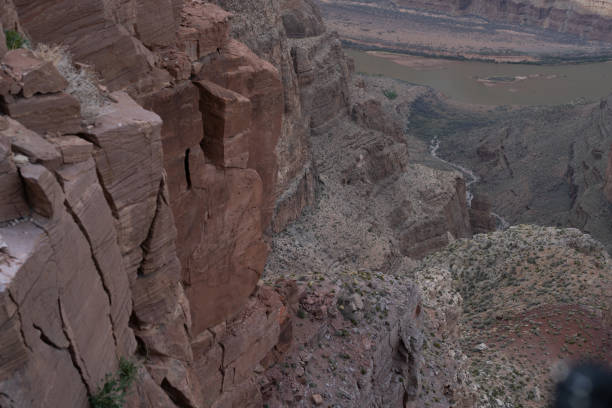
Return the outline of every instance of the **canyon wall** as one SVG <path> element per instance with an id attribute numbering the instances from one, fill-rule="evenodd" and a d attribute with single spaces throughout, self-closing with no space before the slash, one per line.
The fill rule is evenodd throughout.
<path id="1" fill-rule="evenodd" d="M 333 175 L 339 189 L 353 180 L 353 190 L 365 180 L 371 189 L 393 177 L 380 200 L 392 193 L 410 199 L 412 178 L 421 177 L 417 187 L 425 199 L 395 239 L 406 243 L 406 253 L 419 257 L 457 237 L 471 235 L 463 180 L 456 173 L 407 168 L 408 153 L 400 125 L 370 120 L 362 114 L 360 125 L 351 122 L 351 65 L 344 55 L 337 35 L 326 31 L 317 8 L 309 0 L 204 2 L 200 1 L 5 0 L 0 5 L 2 27 L 16 30 L 29 39 L 33 50 L 0 48 L 0 294 L 0 406 L 7 407 L 84 407 L 125 357 L 137 363 L 136 382 L 126 404 L 130 407 L 257 407 L 263 405 L 262 375 L 291 349 L 294 316 L 299 299 L 293 281 L 261 281 L 273 234 L 285 229 L 314 203 L 321 181 L 317 169 Z M 392 387 L 394 404 L 416 391 L 388 382 L 394 369 L 418 371 L 418 347 L 406 343 L 419 336 L 420 321 L 399 309 L 393 325 L 380 334 L 394 344 L 373 357 L 386 363 L 377 367 L 373 395 L 385 401 L 385 389 Z M 427 176 L 439 179 L 440 192 L 427 197 Z M 411 295 L 404 300 L 410 309 L 418 307 L 418 296 L 407 282 Z M 375 255 L 380 268 L 388 264 L 387 256 Z M 433 228 L 417 216 L 427 213 Z M 380 219 L 387 219 L 392 208 L 385 207 Z M 398 324 L 407 329 L 410 333 L 397 334 Z"/>
<path id="2" fill-rule="evenodd" d="M 283 341 L 279 336 L 292 325 L 281 295 L 259 284 L 268 251 L 263 235 L 273 215 L 278 164 L 275 150 L 283 125 L 283 84 L 276 68 L 230 37 L 229 13 L 214 5 L 200 2 L 161 1 L 154 5 L 138 1 L 109 4 L 97 1 L 15 2 L 2 7 L 15 20 L 2 23 L 19 29 L 35 43 L 62 43 L 75 60 L 98 72 L 101 86 L 78 83 L 71 66 L 53 63 L 65 58 L 64 51 L 3 50 L 0 77 L 2 150 L 1 251 L 3 318 L 0 406 L 88 406 L 88 398 L 104 384 L 106 374 L 116 372 L 120 356 L 140 360 L 135 393 L 130 394 L 129 406 L 257 406 L 259 390 L 252 376 L 254 367 Z"/>
<path id="3" fill-rule="evenodd" d="M 539 0 L 521 1 L 513 0 L 509 1 L 501 0 L 492 1 L 480 0 L 439 0 L 434 2 L 417 0 L 392 0 L 392 3 L 399 7 L 422 9 L 455 15 L 475 15 L 489 20 L 507 24 L 512 24 L 543 28 L 561 33 L 571 34 L 586 39 L 612 42 L 612 1 L 606 0 L 557 0 L 549 1 Z"/>

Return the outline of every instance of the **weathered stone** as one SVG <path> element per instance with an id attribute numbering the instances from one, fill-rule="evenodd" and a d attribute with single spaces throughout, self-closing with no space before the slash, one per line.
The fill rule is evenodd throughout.
<path id="1" fill-rule="evenodd" d="M 0 57 L 1 59 L 8 50 L 6 44 L 6 40 L 3 27 L 2 24 L 1 20 L 0 23 Z"/>
<path id="2" fill-rule="evenodd" d="M 135 316 L 143 323 L 151 324 L 164 321 L 167 314 L 173 313 L 178 306 L 178 291 L 183 289 L 180 286 L 180 264 L 176 255 L 175 241 L 176 233 L 171 211 L 168 205 L 168 196 L 162 192 L 157 201 L 157 210 L 149 231 L 149 235 L 142 245 L 144 256 L 142 263 L 138 271 L 138 276 L 133 282 L 133 296 Z"/>
<path id="3" fill-rule="evenodd" d="M 135 30 L 138 37 L 147 47 L 152 48 L 170 46 L 174 44 L 179 22 L 176 4 L 181 4 L 175 0 L 160 0 L 156 2 L 154 7 L 149 1 L 143 0 L 136 0 L 136 15 Z"/>
<path id="4" fill-rule="evenodd" d="M 51 218 L 58 215 L 58 211 L 63 209 L 63 201 L 64 197 L 60 187 L 54 177 L 45 167 L 38 165 L 26 165 L 20 167 L 20 173 L 24 181 L 27 200 L 34 211 L 45 218 Z"/>
<path id="5" fill-rule="evenodd" d="M 153 364 L 148 367 L 151 372 L 155 372 L 162 379 L 160 385 L 173 401 L 178 402 L 179 406 L 191 408 L 197 408 L 202 406 L 202 392 L 207 392 L 193 385 L 197 383 L 193 370 L 185 365 L 181 361 L 174 359 L 161 359 L 162 366 Z"/>
<path id="6" fill-rule="evenodd" d="M 251 120 L 251 105 L 249 100 L 237 93 L 221 87 L 207 81 L 200 81 L 195 83 L 200 90 L 200 110 L 206 113 L 204 124 L 204 137 L 202 144 L 206 157 L 212 160 L 215 164 L 225 167 L 231 167 L 246 168 L 249 157 L 249 139 L 250 135 L 249 128 Z"/>
<path id="7" fill-rule="evenodd" d="M 206 3 L 204 4 L 197 4 L 187 5 L 183 8 L 182 17 L 182 22 L 178 32 L 178 36 L 179 48 L 183 51 L 194 61 L 213 53 L 220 53 L 225 52 L 225 46 L 229 38 L 229 20 L 230 14 L 213 4 Z"/>
<path id="8" fill-rule="evenodd" d="M 177 84 L 171 88 L 167 88 L 141 98 L 140 102 L 144 108 L 157 113 L 163 121 L 161 132 L 163 151 L 164 167 L 167 174 L 169 191 L 171 199 L 171 205 L 174 211 L 174 202 L 183 194 L 187 193 L 192 182 L 190 172 L 197 163 L 193 163 L 191 155 L 191 149 L 200 149 L 199 145 L 203 137 L 202 114 L 199 110 L 199 94 L 197 88 L 190 82 L 185 81 Z M 179 229 L 179 242 L 182 242 L 181 233 Z M 174 212 L 175 219 L 180 215 Z"/>
<path id="9" fill-rule="evenodd" d="M 167 49 L 160 53 L 161 63 L 164 69 L 170 73 L 175 80 L 180 81 L 189 79 L 192 72 L 192 62 L 188 55 L 184 52 L 173 49 Z"/>
<path id="10" fill-rule="evenodd" d="M 11 299 L 5 285 L 10 282 L 11 277 L 4 267 L 0 269 L 3 289 L 0 295 L 0 327 L 2 327 L 0 334 L 0 350 L 2 350 L 0 361 L 0 381 L 4 381 L 14 375 L 15 372 L 23 367 L 28 362 L 28 351 L 20 332 L 21 328 L 21 324 L 18 315 L 17 307 Z"/>
<path id="11" fill-rule="evenodd" d="M 20 217 L 28 214 L 29 208 L 25 199 L 23 186 L 15 165 L 12 159 L 11 147 L 10 140 L 2 130 L 0 130 L 0 189 L 3 193 L 0 196 L 0 222 Z"/>
<path id="12" fill-rule="evenodd" d="M 17 81 L 17 80 L 4 70 L 0 69 L 0 96 L 6 98 L 10 98 L 14 95 L 17 95 L 21 90 L 21 85 Z"/>
<path id="13" fill-rule="evenodd" d="M 603 193 L 606 198 L 608 202 L 612 203 L 612 147 L 611 145 L 608 155 L 608 160 L 606 169 L 605 182 Z"/>
<path id="14" fill-rule="evenodd" d="M 347 113 L 349 106 L 349 92 L 348 88 L 349 68 L 339 40 L 336 33 L 323 35 L 320 42 L 296 42 L 291 54 L 294 59 L 294 64 L 297 69 L 296 73 L 301 87 L 300 93 L 302 108 L 310 114 L 310 127 L 315 129 L 323 126 L 339 115 Z"/>
<path id="15" fill-rule="evenodd" d="M 65 164 L 71 164 L 86 161 L 92 157 L 93 148 L 93 144 L 79 137 L 71 135 L 49 139 L 50 141 L 58 147 L 61 153 L 63 162 Z"/>
<path id="16" fill-rule="evenodd" d="M 261 192 L 261 178 L 251 169 L 220 169 L 200 161 L 201 164 L 193 169 L 192 177 L 193 185 L 192 192 L 199 200 L 194 202 L 186 196 L 173 204 L 178 230 L 184 232 L 179 254 L 183 268 L 183 280 L 187 285 L 187 292 L 191 307 L 193 323 L 193 331 L 196 335 L 206 329 L 240 312 L 255 287 L 263 270 L 267 252 L 267 245 L 262 241 L 260 214 Z M 198 156 L 193 155 L 194 165 Z"/>
<path id="17" fill-rule="evenodd" d="M 151 21 L 151 10 L 146 13 L 140 10 L 139 22 L 136 18 L 136 5 L 131 1 L 120 4 L 100 2 L 96 0 L 75 1 L 71 0 L 54 1 L 44 0 L 15 0 L 21 23 L 27 31 L 34 42 L 54 43 L 66 45 L 76 61 L 84 62 L 94 66 L 111 90 L 129 86 L 141 89 L 146 82 L 157 81 L 154 77 L 157 71 L 152 67 L 153 55 L 142 43 L 129 32 L 126 26 L 134 27 L 143 32 L 146 40 L 155 43 L 167 41 L 171 35 L 166 29 L 142 26 L 145 21 Z M 168 13 L 172 14 L 174 9 L 153 7 L 161 22 L 166 22 Z M 121 25 L 122 20 L 130 24 Z"/>
<path id="18" fill-rule="evenodd" d="M 320 13 L 318 7 L 308 1 L 296 0 L 282 2 L 282 13 L 281 18 L 288 38 L 304 38 L 318 36 L 325 32 L 325 27 Z"/>
<path id="19" fill-rule="evenodd" d="M 84 162 L 64 167 L 57 172 L 65 194 L 66 205 L 87 239 L 97 268 L 101 276 L 104 287 L 109 297 L 114 334 L 117 339 L 119 350 L 122 355 L 129 355 L 135 350 L 135 341 L 132 333 L 128 326 L 128 322 L 132 307 L 132 298 L 128 278 L 123 265 L 120 251 L 118 246 L 113 217 L 97 177 L 95 163 L 91 157 Z"/>
<path id="20" fill-rule="evenodd" d="M 273 348 L 277 344 L 280 333 L 280 318 L 284 308 L 277 293 L 265 286 L 249 303 L 243 314 L 232 322 L 228 323 L 228 333 L 221 341 L 224 350 L 223 365 L 226 373 L 223 387 L 225 391 L 231 387 L 245 381 L 251 374 L 253 369 Z"/>
<path id="21" fill-rule="evenodd" d="M 357 123 L 363 127 L 379 131 L 387 135 L 395 137 L 399 141 L 403 137 L 403 132 L 400 124 L 389 115 L 389 113 L 384 110 L 380 102 L 374 99 L 370 99 L 353 105 L 351 109 L 351 118 Z"/>
<path id="22" fill-rule="evenodd" d="M 18 153 L 27 156 L 32 163 L 39 163 L 51 169 L 55 169 L 61 165 L 61 156 L 57 148 L 39 135 L 23 126 L 18 122 L 6 117 L 8 126 L 5 130 L 0 130 L 0 137 L 10 141 L 13 153 Z"/>
<path id="23" fill-rule="evenodd" d="M 104 381 L 105 374 L 116 369 L 115 348 L 108 299 L 100 280 L 87 241 L 73 219 L 65 210 L 63 193 L 58 183 L 47 169 L 39 165 L 22 165 L 20 169 L 28 190 L 28 195 L 35 209 L 53 218 L 39 221 L 44 231 L 24 222 L 3 230 L 2 234 L 14 259 L 8 266 L 10 294 L 19 310 L 23 340 L 31 353 L 25 366 L 8 380 L 0 382 L 3 398 L 9 398 L 8 406 L 85 406 L 87 402 L 87 388 L 94 389 Z M 46 373 L 52 371 L 58 375 L 49 377 Z"/>
<path id="24" fill-rule="evenodd" d="M 283 108 L 283 91 L 278 71 L 271 64 L 260 59 L 243 44 L 231 39 L 221 54 L 214 57 L 208 64 L 204 65 L 198 75 L 198 79 L 204 79 L 237 93 L 251 100 L 251 131 L 248 137 L 249 149 L 248 167 L 256 170 L 263 182 L 263 197 L 261 222 L 264 229 L 269 225 L 274 205 L 274 196 L 278 166 L 276 155 L 270 153 L 274 151 L 281 132 Z M 203 123 L 206 127 L 206 117 Z"/>
<path id="25" fill-rule="evenodd" d="M 302 176 L 294 179 L 293 183 L 289 185 L 285 192 L 278 198 L 272 219 L 271 229 L 274 233 L 278 233 L 284 230 L 290 222 L 298 218 L 304 208 L 315 203 L 315 184 L 314 176 L 309 166 L 303 170 Z"/>
<path id="26" fill-rule="evenodd" d="M 138 370 L 134 385 L 134 391 L 128 393 L 126 400 L 126 408 L 163 408 L 172 407 L 174 404 L 165 391 L 157 384 L 153 380 L 146 368 L 141 366 Z"/>
<path id="27" fill-rule="evenodd" d="M 199 380 L 200 389 L 205 390 L 203 393 L 203 401 L 206 407 L 210 406 L 215 402 L 222 392 L 223 380 L 224 377 L 221 371 L 223 359 L 223 349 L 219 344 L 215 344 L 204 354 L 194 354 L 195 366 L 196 374 Z"/>
<path id="28" fill-rule="evenodd" d="M 112 106 L 109 112 L 98 117 L 87 138 L 98 148 L 94 153 L 97 169 L 101 183 L 111 202 L 114 217 L 118 220 L 117 230 L 120 247 L 129 278 L 134 279 L 142 257 L 140 246 L 148 236 L 149 227 L 155 214 L 162 173 L 161 126 L 161 119 L 154 113 L 144 110 L 125 93 L 114 93 L 113 96 L 118 102 Z"/>
<path id="29" fill-rule="evenodd" d="M 259 386 L 254 377 L 238 385 L 223 393 L 220 397 L 212 406 L 212 408 L 231 408 L 235 407 L 256 408 L 263 406 L 263 402 Z"/>
<path id="30" fill-rule="evenodd" d="M 80 105 L 76 98 L 66 93 L 56 93 L 58 94 L 40 95 L 30 98 L 5 98 L 1 104 L 6 113 L 14 119 L 20 122 L 29 129 L 41 134 L 49 133 L 72 134 L 77 133 L 81 131 L 81 122 Z"/>
<path id="31" fill-rule="evenodd" d="M 495 218 L 491 213 L 491 209 L 492 207 L 487 197 L 479 195 L 475 195 L 472 199 L 469 211 L 470 223 L 473 234 L 486 233 L 494 231 L 496 228 L 496 222 Z"/>
<path id="32" fill-rule="evenodd" d="M 66 89 L 68 83 L 65 78 L 61 75 L 51 62 L 45 61 L 35 56 L 32 51 L 25 49 L 18 49 L 7 52 L 2 60 L 3 68 L 9 72 L 21 85 L 23 96 L 29 98 L 36 94 L 43 94 L 60 92 Z"/>

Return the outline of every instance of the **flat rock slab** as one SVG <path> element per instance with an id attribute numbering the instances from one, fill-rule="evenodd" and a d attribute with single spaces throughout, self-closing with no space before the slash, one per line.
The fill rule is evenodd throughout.
<path id="1" fill-rule="evenodd" d="M 10 74 L 20 83 L 24 97 L 29 98 L 38 93 L 43 94 L 60 92 L 66 89 L 68 83 L 65 78 L 61 75 L 51 62 L 45 61 L 37 57 L 32 51 L 25 49 L 18 49 L 7 52 L 2 60 L 3 67 Z"/>

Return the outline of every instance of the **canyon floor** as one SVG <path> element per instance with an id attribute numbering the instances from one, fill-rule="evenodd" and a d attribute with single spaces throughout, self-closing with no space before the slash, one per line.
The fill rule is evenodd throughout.
<path id="1" fill-rule="evenodd" d="M 346 43 L 358 48 L 386 50 L 410 54 L 484 60 L 499 62 L 546 62 L 575 61 L 605 58 L 612 55 L 612 46 L 605 42 L 582 40 L 570 35 L 532 27 L 501 24 L 479 16 L 457 16 L 431 11 L 396 7 L 391 1 L 317 0 L 329 28 L 337 31 Z"/>

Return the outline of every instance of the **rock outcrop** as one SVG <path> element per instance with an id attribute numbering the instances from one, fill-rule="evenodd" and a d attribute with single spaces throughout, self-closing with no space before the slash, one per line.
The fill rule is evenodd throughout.
<path id="1" fill-rule="evenodd" d="M 406 117 L 417 135 L 424 138 L 435 136 L 441 140 L 439 154 L 443 158 L 472 170 L 480 180 L 472 186 L 475 196 L 487 196 L 494 212 L 505 218 L 510 224 L 527 223 L 573 227 L 589 233 L 606 245 L 608 249 L 612 248 L 612 229 L 608 221 L 612 216 L 607 194 L 609 186 L 607 153 L 612 143 L 610 96 L 598 102 L 564 104 L 556 106 L 524 107 L 502 111 L 488 110 L 484 112 L 473 106 L 450 103 L 432 94 L 421 99 L 415 112 Z M 462 129 L 455 128 L 453 122 L 460 111 L 469 125 Z M 435 116 L 435 129 L 427 122 Z M 476 208 L 481 206 L 477 199 Z"/>
<path id="2" fill-rule="evenodd" d="M 14 3 L 19 26 L 34 41 L 62 41 L 76 61 L 90 64 L 100 75 L 103 85 L 97 91 L 105 101 L 90 123 L 82 122 L 79 96 L 69 75 L 53 66 L 59 58 L 44 59 L 37 51 L 15 50 L 4 54 L 0 76 L 1 116 L 1 222 L 4 319 L 2 378 L 2 406 L 87 406 L 88 395 L 96 393 L 109 373 L 117 371 L 119 357 L 140 359 L 135 395 L 131 396 L 128 406 L 243 406 L 260 392 L 252 371 L 279 342 L 281 331 L 292 324 L 282 299 L 275 291 L 258 286 L 268 251 L 262 234 L 269 224 L 275 200 L 277 161 L 274 153 L 283 120 L 283 87 L 276 69 L 229 36 L 229 14 L 213 4 L 170 2 L 151 7 L 135 0 L 115 8 L 98 1 L 51 3 L 39 1 Z M 39 377 L 55 371 L 54 383 Z"/>
<path id="3" fill-rule="evenodd" d="M 273 64 L 279 71 L 283 85 L 284 110 L 281 133 L 276 148 L 278 167 L 274 194 L 276 201 L 273 213 L 271 228 L 272 232 L 280 232 L 308 206 L 314 204 L 315 191 L 314 172 L 310 150 L 310 135 L 350 109 L 348 87 L 349 67 L 343 55 L 337 34 L 327 32 L 317 8 L 310 0 L 289 1 L 283 0 L 266 1 L 258 0 L 239 1 L 231 0 L 215 0 L 217 4 L 235 13 L 232 19 L 232 32 L 235 38 L 243 42 L 259 56 Z"/>
<path id="4" fill-rule="evenodd" d="M 493 0 L 442 0 L 438 1 L 404 0 L 318 0 L 330 28 L 338 31 L 343 40 L 353 47 L 368 50 L 376 49 L 418 55 L 482 60 L 494 62 L 538 62 L 551 63 L 567 61 L 598 61 L 611 58 L 612 52 L 612 1 L 570 0 Z"/>
<path id="5" fill-rule="evenodd" d="M 594 0 L 516 1 L 456 0 L 437 2 L 429 2 L 418 0 L 393 0 L 393 3 L 400 7 L 423 9 L 458 15 L 477 15 L 492 20 L 509 24 L 541 27 L 550 30 L 574 35 L 584 38 L 612 42 L 612 2 L 608 0 L 592 1 Z"/>
<path id="6" fill-rule="evenodd" d="M 304 307 L 327 323 L 330 317 L 347 328 L 351 318 L 389 314 L 389 323 L 373 325 L 361 334 L 376 337 L 362 349 L 370 386 L 351 378 L 351 390 L 372 403 L 391 406 L 417 401 L 422 331 L 419 294 L 408 278 L 398 287 L 381 279 L 380 291 L 392 291 L 399 301 L 370 303 L 342 289 L 327 292 L 323 299 L 293 281 L 279 278 L 286 271 L 341 261 L 338 267 L 359 264 L 378 273 L 403 271 L 414 261 L 399 254 L 421 257 L 456 238 L 471 235 L 463 178 L 458 173 L 411 161 L 410 148 L 395 117 L 369 119 L 368 114 L 385 111 L 380 102 L 351 104 L 351 68 L 336 34 L 327 32 L 313 1 L 219 1 L 229 12 L 210 2 L 173 0 L 104 2 L 97 0 L 8 0 L 0 3 L 2 26 L 14 29 L 31 40 L 32 50 L 0 50 L 0 302 L 0 406 L 12 407 L 85 407 L 126 357 L 135 363 L 135 385 L 125 404 L 130 407 L 248 407 L 286 400 L 283 389 L 271 390 L 279 375 L 277 363 L 295 358 L 295 316 Z M 295 252 L 278 253 L 293 231 L 272 240 L 310 206 L 311 210 L 294 228 L 310 223 L 327 236 L 311 240 L 318 254 L 301 261 Z M 311 340 L 325 334 L 326 324 L 298 334 Z M 347 217 L 355 222 L 339 227 L 345 237 L 326 233 Z M 347 316 L 333 315 L 337 303 L 346 304 Z M 40 42 L 61 43 L 63 47 L 40 48 Z M 261 280 L 267 261 L 270 272 L 267 285 Z M 321 194 L 320 206 L 315 210 L 316 192 Z M 370 290 L 365 279 L 357 289 Z M 278 251 L 269 259 L 269 246 Z"/>

